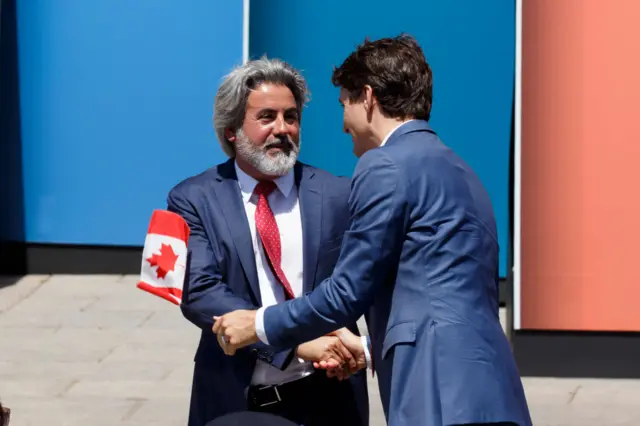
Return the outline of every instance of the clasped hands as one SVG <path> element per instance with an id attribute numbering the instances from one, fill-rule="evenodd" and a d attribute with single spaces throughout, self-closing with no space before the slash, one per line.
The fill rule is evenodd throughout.
<path id="1" fill-rule="evenodd" d="M 313 362 L 314 368 L 325 370 L 328 377 L 335 377 L 342 381 L 357 371 L 366 367 L 366 361 L 361 339 L 346 328 L 342 328 L 329 334 L 299 345 L 296 349 L 296 354 L 299 358 Z M 219 317 L 214 317 L 214 323 L 212 330 L 217 336 L 218 343 L 227 355 L 234 355 L 237 350 L 244 347 L 258 342 L 255 326 L 255 319 L 256 311 L 248 310 L 237 310 Z"/>

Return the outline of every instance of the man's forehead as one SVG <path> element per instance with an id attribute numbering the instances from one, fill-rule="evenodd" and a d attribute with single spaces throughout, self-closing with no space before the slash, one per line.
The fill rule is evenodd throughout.
<path id="1" fill-rule="evenodd" d="M 296 105 L 295 99 L 292 92 L 287 86 L 268 83 L 263 83 L 251 91 L 248 98 L 248 108 L 255 108 L 274 107 L 283 108 L 295 107 Z"/>

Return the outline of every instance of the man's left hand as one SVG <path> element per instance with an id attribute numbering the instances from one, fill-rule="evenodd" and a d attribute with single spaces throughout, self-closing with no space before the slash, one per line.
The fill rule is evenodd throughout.
<path id="1" fill-rule="evenodd" d="M 214 317 L 214 324 L 212 330 L 217 335 L 219 344 L 227 355 L 234 355 L 237 350 L 244 347 L 259 341 L 256 331 L 255 322 L 256 310 L 237 310 L 218 317 Z"/>
<path id="2" fill-rule="evenodd" d="M 314 367 L 318 369 L 326 369 L 328 377 L 337 377 L 342 380 L 359 370 L 367 367 L 365 352 L 360 337 L 355 335 L 348 328 L 342 328 L 331 333 L 330 334 L 338 337 L 347 350 L 352 354 L 354 363 L 353 363 L 347 368 L 342 367 L 336 368 L 328 362 L 324 360 L 314 362 Z"/>

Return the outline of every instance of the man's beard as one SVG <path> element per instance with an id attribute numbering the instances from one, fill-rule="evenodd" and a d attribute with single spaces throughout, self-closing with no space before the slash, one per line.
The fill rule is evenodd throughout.
<path id="1" fill-rule="evenodd" d="M 262 174 L 273 176 L 282 176 L 286 174 L 293 168 L 296 163 L 299 151 L 299 145 L 296 145 L 289 136 L 283 136 L 282 138 L 270 137 L 264 145 L 260 146 L 254 145 L 241 129 L 236 132 L 236 138 L 235 147 L 237 156 L 241 157 Z M 272 145 L 282 145 L 286 145 L 282 151 L 278 151 L 273 155 L 266 153 Z"/>

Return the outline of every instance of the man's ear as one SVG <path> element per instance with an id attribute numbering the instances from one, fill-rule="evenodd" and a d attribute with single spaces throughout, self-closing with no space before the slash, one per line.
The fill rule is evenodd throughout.
<path id="1" fill-rule="evenodd" d="M 372 87 L 369 85 L 365 85 L 363 88 L 363 103 L 367 114 L 370 114 L 373 110 L 374 103 L 376 102 Z"/>
<path id="2" fill-rule="evenodd" d="M 368 122 L 371 122 L 373 118 L 374 107 L 377 101 L 373 93 L 372 87 L 368 85 L 364 85 L 362 92 L 362 101 L 365 111 Z"/>
<path id="3" fill-rule="evenodd" d="M 236 139 L 236 132 L 229 128 L 227 129 L 225 129 L 224 134 L 226 139 L 231 142 L 235 143 Z"/>

